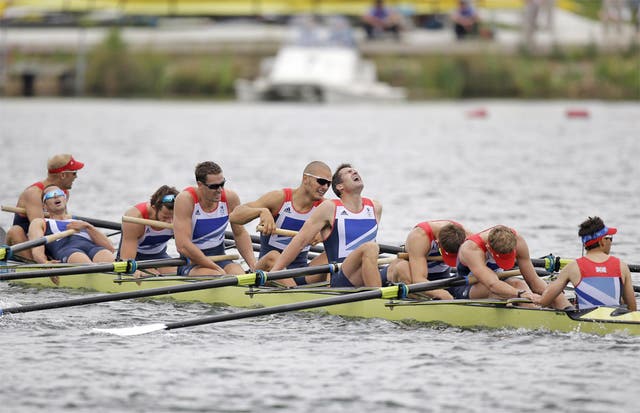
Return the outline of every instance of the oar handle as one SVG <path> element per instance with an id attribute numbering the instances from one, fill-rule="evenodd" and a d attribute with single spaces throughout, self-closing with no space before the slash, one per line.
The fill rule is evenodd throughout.
<path id="1" fill-rule="evenodd" d="M 278 235 L 289 237 L 293 237 L 297 235 L 298 231 L 289 230 L 278 228 L 276 228 L 274 232 L 277 236 Z M 262 232 L 264 231 L 264 227 L 263 225 L 259 225 L 255 228 L 257 232 Z"/>
<path id="2" fill-rule="evenodd" d="M 227 255 L 208 256 L 208 257 L 211 261 L 216 262 L 227 260 L 234 260 L 239 259 L 239 255 L 235 254 L 225 254 Z"/>
<path id="3" fill-rule="evenodd" d="M 12 253 L 19 252 L 28 249 L 51 243 L 55 241 L 72 235 L 76 233 L 77 231 L 73 229 L 69 229 L 58 233 L 51 234 L 34 240 L 27 241 L 22 243 L 16 244 L 8 248 Z"/>
<path id="4" fill-rule="evenodd" d="M 79 220 L 87 222 L 97 227 L 108 229 L 117 230 L 121 230 L 121 224 L 114 222 L 108 221 L 92 218 L 74 215 L 73 218 Z M 0 209 L 5 212 L 17 213 L 22 214 L 26 214 L 26 208 L 2 205 Z M 43 216 L 48 217 L 49 215 L 46 211 Z"/>
<path id="5" fill-rule="evenodd" d="M 122 222 L 126 222 L 144 225 L 147 225 L 158 228 L 173 229 L 173 224 L 162 221 L 134 217 L 128 216 L 122 216 Z"/>
<path id="6" fill-rule="evenodd" d="M 440 256 L 428 256 L 426 257 L 427 261 L 435 261 L 442 262 L 443 260 L 444 259 Z M 409 258 L 409 254 L 405 252 L 401 252 L 397 254 L 397 257 L 400 259 L 408 260 Z"/>

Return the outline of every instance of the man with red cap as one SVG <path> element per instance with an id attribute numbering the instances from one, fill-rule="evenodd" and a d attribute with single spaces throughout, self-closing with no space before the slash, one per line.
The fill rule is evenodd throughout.
<path id="1" fill-rule="evenodd" d="M 405 242 L 405 250 L 408 255 L 408 260 L 400 259 L 391 263 L 388 270 L 388 279 L 392 282 L 401 282 L 408 284 L 430 281 L 451 277 L 450 267 L 456 267 L 458 250 L 467 235 L 472 235 L 460 224 L 451 220 L 432 220 L 419 223 L 409 232 Z M 448 300 L 453 299 L 453 295 L 464 295 L 469 286 L 452 287 L 448 290 L 442 289 L 423 292 L 430 298 Z"/>
<path id="2" fill-rule="evenodd" d="M 467 238 L 458 251 L 458 274 L 465 276 L 474 275 L 479 282 L 469 288 L 466 295 L 454 297 L 475 299 L 482 298 L 527 298 L 535 303 L 539 302 L 540 298 L 546 287 L 546 283 L 539 278 L 531 261 L 528 246 L 524 238 L 513 229 L 502 225 L 498 225 L 475 234 Z M 501 280 L 498 276 L 499 271 L 512 269 L 517 263 L 524 280 L 514 277 Z M 572 306 L 563 294 L 554 299 L 554 307 L 562 309 Z"/>
<path id="3" fill-rule="evenodd" d="M 619 306 L 622 300 L 631 311 L 636 311 L 637 307 L 629 266 L 616 257 L 609 255 L 613 240 L 613 235 L 617 233 L 617 228 L 607 227 L 600 217 L 590 217 L 580 225 L 578 234 L 581 238 L 586 254 L 582 257 L 570 263 L 561 270 L 557 278 L 546 288 L 539 302 L 541 306 L 548 306 L 563 290 L 570 281 L 575 289 L 577 309 L 583 310 L 601 306 Z"/>
<path id="4" fill-rule="evenodd" d="M 84 167 L 84 163 L 75 160 L 71 154 L 58 154 L 49 159 L 47 163 L 48 174 L 44 180 L 33 183 L 22 192 L 19 197 L 15 206 L 26 209 L 26 214 L 16 213 L 14 217 L 13 226 L 8 230 L 6 240 L 7 244 L 10 245 L 26 241 L 30 222 L 37 218 L 44 218 L 43 205 L 43 192 L 44 188 L 51 185 L 55 185 L 63 190 L 68 198 L 69 192 L 77 176 L 77 171 Z M 30 258 L 30 252 L 26 251 L 22 253 L 26 258 Z"/>

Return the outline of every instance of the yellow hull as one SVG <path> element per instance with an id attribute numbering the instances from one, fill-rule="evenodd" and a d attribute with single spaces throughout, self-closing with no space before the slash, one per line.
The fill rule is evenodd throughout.
<path id="1" fill-rule="evenodd" d="M 324 307 L 319 310 L 331 314 L 352 317 L 379 318 L 395 321 L 412 321 L 443 324 L 465 328 L 510 328 L 539 329 L 564 332 L 578 332 L 602 335 L 613 333 L 623 333 L 633 335 L 640 335 L 640 312 L 630 312 L 619 315 L 614 314 L 615 308 L 603 307 L 581 314 L 569 314 L 562 311 L 507 307 L 504 302 L 485 300 L 419 301 L 390 301 L 383 298 L 358 302 Z M 228 305 L 236 307 L 268 307 L 323 298 L 343 293 L 334 289 L 305 289 L 300 291 L 263 288 L 255 289 L 247 287 L 233 286 L 174 294 L 164 296 L 180 301 L 188 301 Z M 173 280 L 161 281 L 143 281 L 140 286 L 130 281 L 114 282 L 118 277 L 112 274 L 96 274 L 65 276 L 60 277 L 60 283 L 57 287 L 49 278 L 41 278 L 22 280 L 12 282 L 42 287 L 51 287 L 81 289 L 110 293 L 145 290 L 151 288 L 182 284 L 186 281 Z"/>

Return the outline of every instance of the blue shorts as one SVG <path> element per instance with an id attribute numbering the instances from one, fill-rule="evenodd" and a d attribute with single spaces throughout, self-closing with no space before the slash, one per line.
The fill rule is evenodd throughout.
<path id="1" fill-rule="evenodd" d="M 180 275 L 189 275 L 190 271 L 194 268 L 199 266 L 195 264 L 189 264 L 187 265 L 179 266 L 177 269 L 177 274 Z M 216 262 L 217 265 L 224 269 L 226 265 L 233 263 L 233 261 L 231 260 L 222 260 L 224 261 L 220 261 Z"/>
<path id="2" fill-rule="evenodd" d="M 466 285 L 451 287 L 446 289 L 453 297 L 455 299 L 468 299 L 469 297 L 469 293 L 472 286 L 468 284 Z"/>
<path id="3" fill-rule="evenodd" d="M 338 273 L 331 274 L 331 280 L 330 285 L 332 288 L 349 287 L 353 288 L 355 287 L 349 280 L 344 273 L 341 268 Z M 379 269 L 380 273 L 382 286 L 386 286 L 388 283 L 387 274 L 388 266 Z"/>
<path id="4" fill-rule="evenodd" d="M 159 252 L 161 253 L 153 254 L 149 254 L 137 253 L 136 258 L 134 258 L 138 261 L 149 260 L 169 259 L 173 258 L 170 256 L 165 252 Z"/>
<path id="5" fill-rule="evenodd" d="M 64 263 L 68 261 L 69 257 L 73 254 L 77 252 L 87 255 L 92 260 L 99 251 L 106 250 L 106 248 L 97 245 L 91 241 L 80 237 L 74 237 L 67 239 L 70 241 L 50 254 L 55 259 Z"/>

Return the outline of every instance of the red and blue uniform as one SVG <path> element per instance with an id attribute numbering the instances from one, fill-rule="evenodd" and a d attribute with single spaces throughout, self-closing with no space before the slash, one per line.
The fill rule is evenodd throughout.
<path id="1" fill-rule="evenodd" d="M 207 212 L 200 205 L 196 190 L 192 186 L 185 189 L 192 197 L 194 201 L 194 206 L 192 214 L 192 242 L 203 252 L 205 256 L 224 255 L 225 251 L 224 247 L 225 233 L 228 225 L 229 217 L 229 210 L 226 197 L 226 192 L 222 190 L 221 198 L 216 207 L 213 211 Z M 195 265 L 186 265 L 178 267 L 178 274 L 186 276 Z M 222 268 L 231 263 L 231 260 L 225 260 L 216 263 Z"/>
<path id="2" fill-rule="evenodd" d="M 157 230 L 148 225 L 145 225 L 143 235 L 138 241 L 136 260 L 165 259 L 171 257 L 166 253 L 168 241 L 174 236 L 173 229 L 165 228 Z M 142 218 L 149 219 L 150 215 L 148 210 L 148 206 L 146 202 L 142 202 L 134 206 L 141 214 Z"/>
<path id="3" fill-rule="evenodd" d="M 334 262 L 339 263 L 343 262 L 348 255 L 364 243 L 376 240 L 378 225 L 373 202 L 367 198 L 362 198 L 363 206 L 360 211 L 351 211 L 346 208 L 340 200 L 331 200 L 336 205 L 334 216 L 334 220 L 331 233 L 324 241 L 324 246 L 327 256 L 329 262 Z M 331 287 L 353 287 L 353 286 L 341 269 L 337 274 L 333 274 L 331 278 Z M 386 270 L 381 272 L 383 285 L 387 283 Z"/>
<path id="4" fill-rule="evenodd" d="M 291 188 L 283 188 L 284 200 L 277 213 L 274 217 L 274 221 L 277 228 L 286 230 L 299 231 L 314 210 L 323 200 L 316 201 L 311 208 L 305 212 L 297 211 L 293 205 Z M 284 236 L 275 234 L 269 235 L 260 235 L 260 246 L 259 259 L 268 253 L 273 250 L 281 252 L 288 246 L 292 238 L 288 236 Z M 308 253 L 310 246 L 303 247 L 303 249 L 287 268 L 298 268 L 308 266 Z M 298 285 L 306 284 L 305 277 L 296 277 L 294 279 Z"/>
<path id="5" fill-rule="evenodd" d="M 431 221 L 426 221 L 415 225 L 424 231 L 426 235 L 431 241 L 430 248 L 427 254 L 428 257 L 442 257 L 439 244 L 434 234 L 430 224 L 433 223 L 447 222 L 461 227 L 459 223 L 449 220 L 435 220 Z M 429 280 L 436 280 L 450 277 L 451 275 L 449 266 L 441 261 L 428 261 L 427 264 L 428 268 Z"/>
<path id="6" fill-rule="evenodd" d="M 56 240 L 45 245 L 45 252 L 50 257 L 61 262 L 67 262 L 69 258 L 73 253 L 78 252 L 86 254 L 92 260 L 97 253 L 107 248 L 96 245 L 86 231 L 82 230 L 68 237 Z M 73 219 L 59 220 L 49 219 L 45 219 L 46 224 L 45 235 L 57 234 L 66 230 L 69 223 L 74 221 Z"/>
<path id="7" fill-rule="evenodd" d="M 621 297 L 622 283 L 620 261 L 618 258 L 612 256 L 603 262 L 595 262 L 585 257 L 578 258 L 576 262 L 579 268 L 581 277 L 579 282 L 574 286 L 577 300 L 577 307 L 581 310 L 588 309 L 600 306 L 619 306 Z"/>

